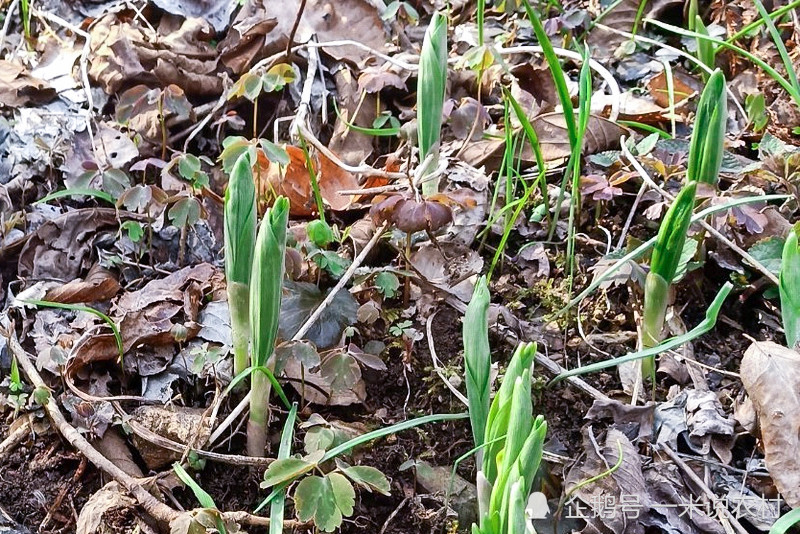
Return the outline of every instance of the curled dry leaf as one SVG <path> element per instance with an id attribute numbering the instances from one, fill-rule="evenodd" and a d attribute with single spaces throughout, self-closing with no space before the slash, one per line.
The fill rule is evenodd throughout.
<path id="1" fill-rule="evenodd" d="M 0 59 L 0 102 L 5 107 L 15 108 L 35 104 L 43 104 L 55 98 L 56 92 L 48 83 L 33 76 L 20 64 Z"/>
<path id="2" fill-rule="evenodd" d="M 800 458 L 797 453 L 800 447 L 800 353 L 772 342 L 755 342 L 748 347 L 743 357 L 740 369 L 740 376 L 747 392 L 753 402 L 759 423 L 767 468 L 787 504 L 794 508 L 800 507 Z"/>
<path id="3" fill-rule="evenodd" d="M 284 167 L 277 164 L 265 164 L 267 181 L 276 192 L 287 197 L 290 201 L 290 215 L 303 217 L 313 215 L 316 211 L 316 205 L 309 172 L 306 166 L 306 158 L 302 149 L 294 146 L 285 147 L 290 159 L 290 164 Z M 319 153 L 312 159 L 321 195 L 326 204 L 335 211 L 345 211 L 351 206 L 350 197 L 338 194 L 339 191 L 358 189 L 360 186 L 355 176 L 337 165 L 323 154 Z"/>
<path id="4" fill-rule="evenodd" d="M 121 287 L 112 272 L 95 263 L 84 280 L 75 280 L 64 285 L 50 290 L 45 297 L 47 301 L 71 304 L 78 303 L 104 301 L 111 299 L 116 295 Z"/>
<path id="5" fill-rule="evenodd" d="M 66 282 L 74 280 L 91 267 L 94 244 L 104 233 L 116 229 L 118 224 L 117 213 L 114 209 L 102 208 L 87 208 L 68 212 L 43 224 L 28 239 L 20 254 L 18 266 L 18 275 L 23 278 L 61 280 Z"/>
<path id="6" fill-rule="evenodd" d="M 136 529 L 150 529 L 143 520 L 139 518 L 136 512 L 137 502 L 126 494 L 125 490 L 116 482 L 112 481 L 93 494 L 81 509 L 80 514 L 77 520 L 76 529 L 76 534 L 111 534 L 118 531 L 115 520 L 119 520 L 120 514 L 131 514 L 135 519 Z"/>
<path id="7" fill-rule="evenodd" d="M 179 27 L 175 27 L 175 18 L 164 17 L 156 33 L 144 26 L 120 20 L 116 13 L 107 13 L 92 27 L 90 45 L 90 76 L 100 83 L 106 93 L 111 94 L 136 84 L 145 84 L 150 86 L 176 84 L 190 94 L 201 96 L 215 96 L 221 94 L 223 89 L 223 79 L 217 75 L 217 51 L 209 44 L 214 32 L 206 21 L 196 18 L 185 19 Z"/>

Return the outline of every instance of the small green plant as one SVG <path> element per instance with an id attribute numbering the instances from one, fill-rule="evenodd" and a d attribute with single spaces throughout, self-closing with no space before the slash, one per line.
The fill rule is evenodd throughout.
<path id="1" fill-rule="evenodd" d="M 493 400 L 489 402 L 491 357 L 488 339 L 488 319 L 489 291 L 484 277 L 477 283 L 464 319 L 463 332 L 466 379 L 470 419 L 479 468 L 477 478 L 479 513 L 479 524 L 472 526 L 472 534 L 516 534 L 530 531 L 525 514 L 525 507 L 540 463 L 547 426 L 543 416 L 533 417 L 531 372 L 536 352 L 536 343 L 523 343 L 518 346 L 509 364 L 499 389 Z"/>
<path id="2" fill-rule="evenodd" d="M 269 396 L 274 378 L 272 373 L 275 361 L 271 358 L 274 351 L 275 342 L 277 338 L 285 263 L 286 238 L 289 212 L 289 201 L 284 197 L 278 197 L 272 207 L 268 208 L 261 222 L 255 246 L 255 254 L 250 283 L 250 322 L 253 333 L 251 363 L 254 372 L 251 379 L 250 415 L 247 433 L 247 451 L 252 456 L 263 456 L 267 439 L 267 425 L 269 417 Z"/>
<path id="3" fill-rule="evenodd" d="M 687 234 L 693 213 L 698 182 L 716 186 L 723 155 L 726 118 L 726 98 L 724 77 L 720 71 L 714 71 L 702 93 L 690 145 L 687 175 L 688 181 L 676 198 L 662 221 L 651 260 L 650 271 L 646 277 L 641 339 L 642 348 L 647 349 L 657 346 L 660 342 L 667 308 L 669 291 L 678 271 L 687 241 Z M 654 358 L 650 357 L 642 360 L 642 374 L 654 378 Z"/>
<path id="4" fill-rule="evenodd" d="M 439 179 L 429 177 L 438 167 L 443 107 L 447 74 L 447 17 L 439 12 L 435 12 L 425 34 L 420 57 L 417 91 L 417 133 L 421 168 L 418 175 L 422 183 L 422 195 L 429 196 L 439 192 Z"/>
<path id="5" fill-rule="evenodd" d="M 791 230 L 784 245 L 781 264 L 779 291 L 780 295 L 782 319 L 785 333 L 787 346 L 791 348 L 796 348 L 800 342 L 800 244 L 797 239 L 800 232 L 800 223 L 797 223 Z"/>
<path id="6" fill-rule="evenodd" d="M 313 521 L 317 528 L 324 532 L 332 532 L 341 525 L 343 518 L 351 515 L 354 511 L 355 497 L 354 484 L 367 491 L 388 495 L 390 491 L 389 481 L 378 469 L 367 466 L 350 466 L 338 458 L 353 449 L 370 441 L 428 423 L 464 419 L 468 414 L 435 414 L 421 417 L 399 423 L 361 435 L 325 450 L 306 445 L 306 456 L 297 455 L 277 460 L 271 464 L 265 472 L 261 488 L 274 487 L 273 491 L 259 505 L 255 511 L 259 511 L 279 497 L 291 483 L 302 477 L 301 481 L 295 486 L 292 495 L 297 515 L 301 521 Z M 330 463 L 333 459 L 335 467 L 330 469 Z M 320 475 L 309 475 L 316 470 Z"/>
<path id="7" fill-rule="evenodd" d="M 646 278 L 641 342 L 642 348 L 652 348 L 660 343 L 666 312 L 670 287 L 677 271 L 685 243 L 695 201 L 697 182 L 691 180 L 678 194 L 663 220 L 652 256 L 650 270 Z M 642 360 L 642 375 L 652 377 L 654 373 L 654 357 Z"/>
<path id="8" fill-rule="evenodd" d="M 697 110 L 693 132 L 690 142 L 687 173 L 688 180 L 716 186 L 724 152 L 724 142 L 727 120 L 727 97 L 725 87 L 725 78 L 721 71 L 715 71 L 708 81 L 701 95 Z"/>
<path id="9" fill-rule="evenodd" d="M 28 395 L 24 390 L 24 386 L 21 379 L 16 358 L 14 357 L 11 362 L 11 367 L 9 377 L 9 387 L 8 402 L 14 410 L 14 416 L 16 417 L 20 409 L 24 407 L 27 401 Z"/>
<path id="10" fill-rule="evenodd" d="M 483 443 L 490 406 L 491 380 L 490 382 L 491 356 L 488 335 L 488 309 L 490 301 L 489 291 L 485 277 L 481 277 L 476 284 L 472 297 L 466 311 L 463 324 L 463 333 L 465 372 L 465 380 L 469 405 L 470 420 L 475 447 L 481 447 Z M 479 463 L 483 457 L 483 451 L 479 448 L 478 453 Z"/>
<path id="11" fill-rule="evenodd" d="M 238 375 L 246 369 L 249 363 L 250 319 L 249 293 L 257 226 L 256 193 L 248 152 L 244 152 L 238 158 L 233 168 L 225 195 L 224 212 L 225 264 L 227 291 L 231 320 L 234 360 L 234 374 Z"/>
<path id="12" fill-rule="evenodd" d="M 202 509 L 183 514 L 170 525 L 173 532 L 204 532 L 211 528 L 215 528 L 220 534 L 228 534 L 230 526 L 237 530 L 235 525 L 227 525 L 213 499 L 189 474 L 177 461 L 173 466 L 173 470 L 181 481 L 189 487 L 202 507 Z M 179 527 L 177 523 L 183 523 Z"/>
<path id="13" fill-rule="evenodd" d="M 531 396 L 531 372 L 536 350 L 536 343 L 524 343 L 518 346 L 509 364 L 499 389 L 492 402 L 487 421 L 483 444 L 485 448 L 482 466 L 477 475 L 479 513 L 479 524 L 472 527 L 472 534 L 514 534 L 531 531 L 524 510 L 540 464 L 548 424 L 542 415 L 534 417 Z"/>

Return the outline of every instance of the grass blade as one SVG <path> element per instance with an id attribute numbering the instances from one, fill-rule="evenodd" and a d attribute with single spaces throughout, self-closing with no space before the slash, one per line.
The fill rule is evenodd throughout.
<path id="1" fill-rule="evenodd" d="M 786 343 L 789 348 L 795 348 L 800 342 L 800 243 L 798 243 L 798 233 L 800 233 L 800 223 L 792 229 L 784 245 L 781 265 L 779 290 L 780 294 L 782 319 L 786 337 Z"/>
<path id="2" fill-rule="evenodd" d="M 711 330 L 715 325 L 719 311 L 725 299 L 733 288 L 732 284 L 728 282 L 719 291 L 706 312 L 705 318 L 694 328 L 683 335 L 670 338 L 657 346 L 625 355 L 621 357 L 606 360 L 560 373 L 549 383 L 552 385 L 568 377 L 591 373 L 628 362 L 652 356 L 679 346 L 693 340 Z"/>
<path id="3" fill-rule="evenodd" d="M 298 407 L 297 403 L 293 403 L 283 429 L 277 459 L 287 459 L 291 454 L 291 448 L 294 432 L 294 426 L 296 419 Z M 270 534 L 282 534 L 286 494 L 285 489 L 272 501 L 270 508 Z"/>

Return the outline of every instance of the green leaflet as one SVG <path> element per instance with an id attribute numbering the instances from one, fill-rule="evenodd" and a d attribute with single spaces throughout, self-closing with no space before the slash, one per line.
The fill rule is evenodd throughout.
<path id="1" fill-rule="evenodd" d="M 800 243 L 798 243 L 798 234 L 800 230 L 800 224 L 797 224 L 790 232 L 784 245 L 782 257 L 779 288 L 781 303 L 782 320 L 786 336 L 786 343 L 789 348 L 795 348 L 800 342 Z"/>

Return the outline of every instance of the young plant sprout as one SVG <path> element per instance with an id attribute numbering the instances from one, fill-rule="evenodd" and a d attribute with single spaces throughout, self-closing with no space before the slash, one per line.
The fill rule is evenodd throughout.
<path id="1" fill-rule="evenodd" d="M 263 456 L 267 439 L 267 426 L 269 411 L 269 398 L 274 361 L 271 360 L 278 331 L 281 297 L 285 266 L 286 239 L 289 211 L 289 201 L 284 197 L 278 197 L 272 207 L 268 208 L 262 220 L 255 246 L 255 256 L 252 268 L 250 291 L 250 319 L 253 335 L 253 347 L 250 364 L 254 368 L 251 383 L 250 416 L 247 433 L 247 451 L 252 456 Z"/>
<path id="2" fill-rule="evenodd" d="M 786 343 L 789 348 L 796 348 L 800 342 L 800 244 L 797 239 L 800 232 L 800 222 L 791 229 L 784 246 L 782 256 L 779 291 L 780 295 L 782 319 L 786 337 Z"/>
<path id="3" fill-rule="evenodd" d="M 531 372 L 536 349 L 536 343 L 524 343 L 518 346 L 507 369 L 500 388 L 492 402 L 486 425 L 482 466 L 477 476 L 479 511 L 479 525 L 473 525 L 472 534 L 516 534 L 528 531 L 525 507 L 541 460 L 547 425 L 543 415 L 533 416 L 531 396 Z"/>
<path id="4" fill-rule="evenodd" d="M 483 443 L 490 406 L 490 384 L 491 356 L 488 337 L 488 309 L 490 301 L 489 291 L 485 277 L 481 277 L 475 287 L 474 292 L 466 311 L 463 326 L 463 334 L 465 369 L 465 378 L 469 407 L 469 413 L 475 446 L 480 448 Z M 477 454 L 479 461 L 483 458 L 483 450 L 479 449 Z"/>
<path id="5" fill-rule="evenodd" d="M 438 192 L 439 180 L 428 178 L 438 166 L 442 119 L 447 73 L 447 17 L 437 11 L 433 16 L 425 34 L 420 57 L 417 94 L 417 131 L 419 148 L 420 168 L 418 175 L 422 183 L 423 195 L 428 196 Z"/>
<path id="6" fill-rule="evenodd" d="M 690 144 L 687 174 L 688 180 L 713 185 L 717 183 L 723 156 L 727 117 L 727 99 L 724 75 L 718 70 L 711 75 L 703 91 L 698 105 L 694 129 Z"/>
<path id="7" fill-rule="evenodd" d="M 234 374 L 238 375 L 248 367 L 250 334 L 249 303 L 250 281 L 256 237 L 256 191 L 248 154 L 246 151 L 237 158 L 231 173 L 228 187 L 225 194 L 224 215 L 225 262 L 228 300 L 231 318 L 234 360 Z"/>
<path id="8" fill-rule="evenodd" d="M 688 180 L 663 219 L 652 256 L 650 270 L 646 278 L 641 343 L 643 350 L 654 347 L 660 344 L 668 300 L 669 289 L 673 282 L 680 262 L 693 212 L 698 182 L 716 185 L 723 155 L 726 115 L 725 79 L 720 71 L 715 71 L 702 93 L 698 107 L 696 123 L 691 139 L 687 174 Z M 654 357 L 642 359 L 642 374 L 652 378 L 655 372 Z"/>
<path id="9" fill-rule="evenodd" d="M 642 348 L 650 348 L 659 344 L 664 323 L 670 287 L 677 271 L 694 207 L 697 182 L 691 180 L 678 194 L 663 220 L 652 256 L 650 270 L 646 278 L 642 330 Z M 642 375 L 652 377 L 654 370 L 654 357 L 642 359 Z"/>
<path id="10" fill-rule="evenodd" d="M 491 387 L 487 313 L 490 294 L 484 277 L 477 283 L 464 319 L 463 331 L 466 377 L 470 418 L 478 459 L 479 468 L 477 478 L 479 513 L 479 525 L 472 525 L 472 534 L 520 534 L 528 531 L 525 507 L 540 463 L 547 426 L 543 416 L 534 417 L 531 396 L 531 373 L 537 346 L 533 343 L 523 343 L 518 346 L 507 368 L 499 390 L 490 404 L 489 395 Z"/>

